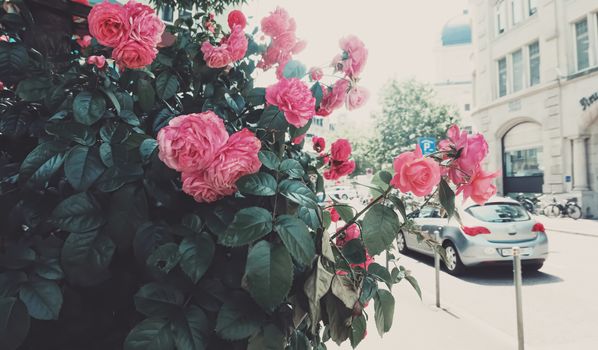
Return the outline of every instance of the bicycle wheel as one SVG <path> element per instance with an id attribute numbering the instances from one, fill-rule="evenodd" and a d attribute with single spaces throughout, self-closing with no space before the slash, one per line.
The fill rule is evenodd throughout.
<path id="1" fill-rule="evenodd" d="M 561 210 L 559 206 L 554 204 L 550 204 L 546 206 L 543 211 L 544 215 L 548 217 L 559 217 L 561 214 Z"/>
<path id="2" fill-rule="evenodd" d="M 569 217 L 576 220 L 581 218 L 582 216 L 582 208 L 575 204 L 568 204 L 566 208 L 567 214 Z"/>

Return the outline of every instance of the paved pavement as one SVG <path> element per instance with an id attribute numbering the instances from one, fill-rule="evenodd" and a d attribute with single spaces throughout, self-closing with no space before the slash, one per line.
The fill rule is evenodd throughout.
<path id="1" fill-rule="evenodd" d="M 511 268 L 476 269 L 459 278 L 441 273 L 441 303 L 446 310 L 439 310 L 434 307 L 434 278 L 433 259 L 415 254 L 402 257 L 402 264 L 413 271 L 424 292 L 423 303 L 407 283 L 397 285 L 393 291 L 396 301 L 396 311 L 393 329 L 381 340 L 377 334 L 373 318 L 373 306 L 369 306 L 370 321 L 368 327 L 368 335 L 358 350 L 410 349 L 477 350 L 516 349 L 515 299 Z M 523 304 L 526 350 L 573 350 L 598 349 L 598 283 L 595 258 L 598 247 L 598 230 L 593 231 L 596 223 L 579 221 L 573 223 L 550 218 L 550 222 L 542 220 L 547 227 L 559 227 L 571 229 L 581 229 L 589 235 L 580 235 L 548 230 L 550 249 L 550 255 L 541 271 L 524 275 Z M 328 349 L 351 349 L 347 343 L 344 347 L 329 346 Z"/>
<path id="2" fill-rule="evenodd" d="M 598 237 L 598 220 L 591 220 L 585 219 L 575 220 L 568 218 L 551 218 L 544 216 L 536 216 L 536 218 L 539 222 L 543 223 L 546 229 L 551 230 L 582 235 L 594 236 Z"/>

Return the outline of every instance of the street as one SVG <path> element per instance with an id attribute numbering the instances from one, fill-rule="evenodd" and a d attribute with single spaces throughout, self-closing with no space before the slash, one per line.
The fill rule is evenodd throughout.
<path id="1" fill-rule="evenodd" d="M 459 277 L 453 277 L 443 271 L 441 275 L 441 310 L 435 309 L 433 259 L 413 253 L 401 258 L 401 264 L 412 271 L 420 284 L 424 295 L 422 303 L 407 283 L 401 283 L 393 292 L 396 299 L 394 327 L 381 341 L 376 331 L 372 305 L 369 308 L 368 336 L 359 348 L 366 350 L 401 349 L 516 349 L 516 336 L 515 293 L 513 285 L 512 270 L 508 268 L 474 269 Z M 594 349 L 598 347 L 598 301 L 598 281 L 594 277 L 596 264 L 594 260 L 598 246 L 598 236 L 580 235 L 547 230 L 550 244 L 550 254 L 543 268 L 538 272 L 523 274 L 523 312 L 526 349 L 540 350 L 573 349 Z M 348 344 L 340 348 L 328 347 L 334 349 L 350 349 Z"/>

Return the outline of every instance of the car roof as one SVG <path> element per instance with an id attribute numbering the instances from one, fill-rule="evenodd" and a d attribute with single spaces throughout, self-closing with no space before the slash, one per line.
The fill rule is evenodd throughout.
<path id="1" fill-rule="evenodd" d="M 484 204 L 489 205 L 487 204 L 506 203 L 515 204 L 519 205 L 520 203 L 512 198 L 500 196 L 493 196 Z M 457 196 L 455 199 L 455 203 L 457 207 L 459 207 L 463 209 L 479 205 L 469 198 L 464 203 L 462 197 L 463 196 Z"/>

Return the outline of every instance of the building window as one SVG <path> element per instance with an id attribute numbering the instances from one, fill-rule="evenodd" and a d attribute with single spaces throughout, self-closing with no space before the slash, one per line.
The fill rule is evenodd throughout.
<path id="1" fill-rule="evenodd" d="M 499 97 L 505 96 L 507 92 L 507 65 L 506 58 L 501 58 L 503 59 L 498 60 L 498 93 Z"/>
<path id="2" fill-rule="evenodd" d="M 587 18 L 582 20 L 575 23 L 575 33 L 576 53 L 577 71 L 585 69 L 589 67 L 589 46 L 588 23 Z"/>
<path id="3" fill-rule="evenodd" d="M 323 126 L 323 119 L 321 118 L 314 118 L 314 122 L 313 123 L 318 126 Z"/>
<path id="4" fill-rule="evenodd" d="M 335 131 L 335 125 L 331 123 L 329 125 L 329 130 L 331 131 Z"/>
<path id="5" fill-rule="evenodd" d="M 500 1 L 496 6 L 496 14 L 495 19 L 496 17 L 496 24 L 497 34 L 501 34 L 504 33 L 506 25 L 506 4 L 504 1 Z"/>
<path id="6" fill-rule="evenodd" d="M 465 104 L 464 107 L 464 111 L 470 111 L 470 104 L 468 103 L 469 104 Z"/>
<path id="7" fill-rule="evenodd" d="M 517 92 L 523 88 L 524 76 L 522 50 L 520 49 L 514 52 L 511 57 L 512 59 L 512 91 Z"/>
<path id="8" fill-rule="evenodd" d="M 537 0 L 528 0 L 528 15 L 530 16 L 534 15 L 537 11 Z"/>
<path id="9" fill-rule="evenodd" d="M 507 177 L 516 177 L 539 176 L 543 175 L 543 171 L 539 161 L 542 159 L 542 148 L 529 148 L 531 149 L 526 149 L 510 151 L 506 151 L 504 155 L 505 157 L 505 169 Z"/>
<path id="10" fill-rule="evenodd" d="M 173 22 L 174 11 L 172 6 L 163 6 L 161 9 L 161 16 L 163 21 L 168 22 Z"/>
<path id="11" fill-rule="evenodd" d="M 523 13 L 523 4 L 522 0 L 511 0 L 510 7 L 511 5 L 511 10 L 512 24 L 515 25 L 522 21 Z"/>
<path id="12" fill-rule="evenodd" d="M 536 85 L 540 83 L 540 55 L 539 42 L 536 42 L 529 45 L 528 50 L 529 48 L 529 56 L 530 78 L 530 86 Z"/>
<path id="13" fill-rule="evenodd" d="M 193 10 L 187 7 L 179 10 L 179 18 L 187 20 L 187 19 L 191 19 L 193 15 Z"/>

